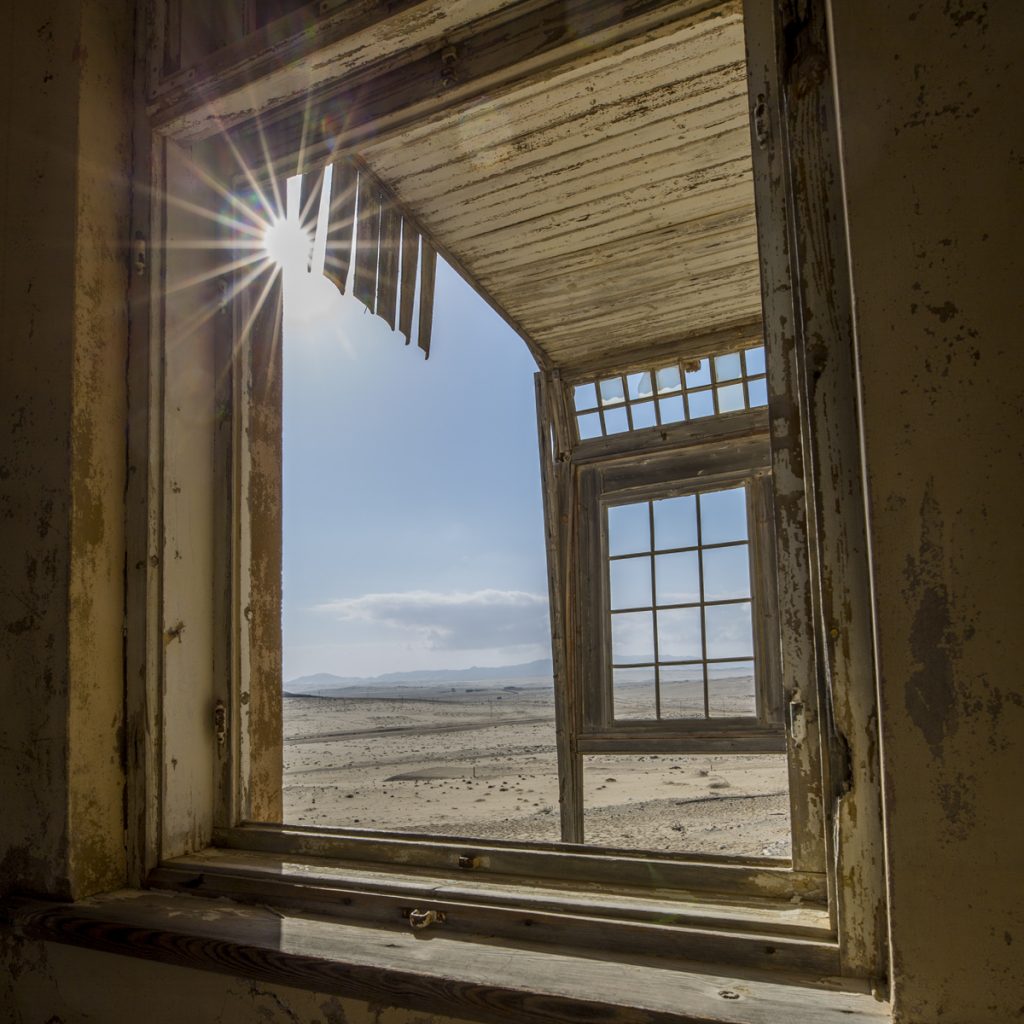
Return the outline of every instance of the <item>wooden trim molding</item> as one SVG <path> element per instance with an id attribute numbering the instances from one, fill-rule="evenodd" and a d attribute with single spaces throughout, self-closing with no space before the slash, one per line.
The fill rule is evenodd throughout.
<path id="1" fill-rule="evenodd" d="M 750 971 L 726 971 L 671 963 L 662 958 L 634 954 L 610 967 L 607 959 L 566 947 L 555 949 L 497 939 L 473 946 L 444 932 L 445 924 L 421 929 L 364 925 L 307 912 L 211 900 L 185 894 L 126 890 L 74 904 L 24 904 L 14 910 L 14 925 L 25 937 L 351 997 L 379 1006 L 406 1006 L 425 1013 L 454 1014 L 486 1024 L 587 1024 L 761 1024 L 772 1020 L 795 1024 L 877 1024 L 888 1019 L 888 1010 L 855 984 L 840 988 L 834 980 L 804 976 L 796 979 Z"/>

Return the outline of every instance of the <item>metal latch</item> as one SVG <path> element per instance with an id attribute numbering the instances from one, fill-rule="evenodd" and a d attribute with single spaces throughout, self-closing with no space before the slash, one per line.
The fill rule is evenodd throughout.
<path id="1" fill-rule="evenodd" d="M 411 928 L 415 930 L 420 930 L 425 929 L 434 925 L 440 925 L 445 923 L 446 917 L 444 912 L 432 909 L 428 910 L 413 909 L 408 912 L 407 917 Z"/>

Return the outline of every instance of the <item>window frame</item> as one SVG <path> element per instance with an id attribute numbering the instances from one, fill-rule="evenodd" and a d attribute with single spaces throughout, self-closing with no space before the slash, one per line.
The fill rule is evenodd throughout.
<path id="1" fill-rule="evenodd" d="M 583 696 L 581 748 L 585 753 L 653 750 L 652 741 L 660 741 L 659 748 L 698 753 L 746 750 L 752 752 L 785 751 L 781 680 L 777 657 L 777 615 L 775 610 L 768 450 L 766 437 L 759 465 L 754 451 L 747 453 L 752 462 L 743 468 L 716 467 L 698 477 L 677 454 L 644 466 L 645 481 L 639 483 L 627 465 L 616 485 L 616 466 L 588 466 L 580 486 L 589 512 L 585 533 L 585 560 L 602 568 L 597 580 L 591 575 L 589 592 L 580 595 L 581 602 L 599 609 L 599 615 L 587 618 L 588 628 L 598 630 L 601 642 L 587 645 L 593 656 Z M 606 511 L 613 505 L 707 492 L 734 485 L 744 485 L 748 525 L 755 690 L 755 716 L 674 718 L 657 720 L 617 718 L 614 714 L 610 626 L 610 561 L 607 550 Z"/>
<path id="2" fill-rule="evenodd" d="M 755 141 L 754 154 L 771 393 L 781 421 L 773 426 L 773 465 L 784 469 L 780 556 L 808 544 L 810 563 L 801 568 L 807 580 L 801 596 L 779 604 L 783 616 L 804 602 L 807 627 L 794 660 L 814 669 L 803 674 L 803 703 L 821 722 L 824 771 L 821 788 L 830 905 L 842 953 L 843 974 L 883 974 L 884 945 L 879 908 L 884 902 L 878 817 L 877 749 L 872 749 L 871 649 L 861 622 L 843 619 L 843 596 L 855 592 L 864 609 L 863 578 L 867 572 L 856 505 L 860 452 L 857 441 L 852 336 L 842 308 L 849 300 L 843 267 L 837 176 L 825 16 L 822 5 L 810 5 L 800 21 L 783 5 L 747 0 L 748 58 Z M 215 398 L 217 374 L 209 374 L 209 394 L 184 396 L 167 391 L 175 370 L 188 356 L 171 322 L 184 297 L 178 290 L 187 274 L 172 266 L 174 247 L 203 236 L 208 225 L 164 197 L 182 195 L 219 199 L 187 165 L 225 181 L 231 157 L 215 140 L 193 143 L 186 115 L 152 129 L 147 123 L 136 137 L 144 198 L 136 200 L 135 223 L 151 242 L 145 314 L 132 325 L 133 424 L 128 444 L 145 472 L 145 496 L 129 514 L 139 574 L 130 585 L 128 636 L 144 672 L 128 681 L 130 785 L 128 815 L 134 879 L 141 885 L 161 860 L 231 838 L 261 799 L 273 806 L 273 787 L 259 770 L 249 776 L 257 796 L 225 798 L 213 780 L 233 775 L 244 756 L 233 751 L 273 727 L 248 708 L 252 691 L 234 690 L 211 667 L 245 657 L 245 637 L 234 648 L 222 634 L 207 640 L 210 671 L 194 658 L 187 665 L 168 658 L 191 634 L 172 612 L 197 596 L 196 615 L 212 622 L 217 601 L 245 617 L 240 591 L 223 594 L 235 571 L 254 573 L 220 551 L 210 554 L 205 584 L 217 597 L 207 602 L 202 578 L 190 587 L 172 561 L 175 542 L 189 535 L 172 498 L 178 468 L 195 465 L 192 483 L 210 490 L 204 504 L 215 506 L 216 475 L 202 453 L 181 454 L 168 439 L 182 414 L 179 398 L 194 399 L 213 436 L 223 421 Z M 222 320 L 193 331 L 186 347 L 194 354 L 234 352 L 234 341 Z M 198 75 L 194 106 L 197 111 L 229 78 L 232 67 Z M 183 736 L 193 788 L 177 780 L 169 726 Z M 797 88 L 795 68 L 806 51 L 824 60 L 825 74 Z M 806 328 L 807 311 L 819 311 L 831 349 L 823 356 L 819 336 Z M 228 743 L 216 739 L 217 702 L 227 699 Z M 844 509 L 829 503 L 840 486 L 855 493 Z M 289 840 L 286 829 L 274 827 L 283 845 L 298 852 L 309 843 Z M 763 143 L 759 117 L 774 126 L 778 136 Z M 683 859 L 680 882 L 699 874 Z M 246 527 L 234 521 L 225 527 L 236 540 Z M 830 467 L 840 463 L 845 477 L 829 482 Z M 832 588 L 823 607 L 819 597 L 822 578 Z M 855 885 L 838 879 L 851 870 L 861 873 Z M 358 845 L 363 835 L 326 837 Z M 809 130 L 806 113 L 826 110 Z M 245 396 L 247 385 L 234 377 L 234 394 Z M 793 878 L 801 874 L 802 855 L 794 855 Z M 806 186 L 807 179 L 828 183 L 820 192 Z M 796 166 L 789 149 L 806 145 Z M 829 229 L 815 233 L 823 211 Z M 841 653 L 835 643 L 850 628 Z M 401 856 L 379 857 L 380 862 L 401 862 Z M 837 725 L 846 739 L 831 736 Z M 827 268 L 819 278 L 810 267 Z"/>

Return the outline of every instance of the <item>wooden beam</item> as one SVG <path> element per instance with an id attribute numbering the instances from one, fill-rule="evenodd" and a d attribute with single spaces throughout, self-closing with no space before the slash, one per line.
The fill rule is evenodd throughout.
<path id="1" fill-rule="evenodd" d="M 734 15 L 741 0 L 591 0 L 585 5 L 555 1 L 533 8 L 503 25 L 470 25 L 463 32 L 438 35 L 428 53 L 382 73 L 341 76 L 312 95 L 306 91 L 270 112 L 269 101 L 257 122 L 252 101 L 233 123 L 249 122 L 235 136 L 241 152 L 262 166 L 268 152 L 275 171 L 294 173 L 294 155 L 303 143 L 303 124 L 323 125 L 323 134 L 308 139 L 306 162 L 311 165 L 328 160 L 330 155 L 359 150 L 372 141 L 393 137 L 405 128 L 466 109 L 486 94 L 491 100 L 534 80 L 571 68 L 579 68 L 629 46 L 641 34 L 678 31 L 680 26 Z M 455 46 L 454 80 L 443 79 L 444 57 Z M 344 118 L 338 118 L 339 104 L 344 110 Z M 215 126 L 208 126 L 204 134 L 212 134 Z"/>

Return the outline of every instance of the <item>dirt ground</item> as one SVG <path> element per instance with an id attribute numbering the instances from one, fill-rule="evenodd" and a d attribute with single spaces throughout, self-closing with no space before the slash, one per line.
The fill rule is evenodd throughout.
<path id="1" fill-rule="evenodd" d="M 284 703 L 285 752 L 284 778 L 285 822 L 294 824 L 340 826 L 483 838 L 552 841 L 559 840 L 553 693 L 548 686 L 394 688 L 341 697 L 286 697 Z M 584 760 L 586 842 L 621 848 L 788 857 L 791 850 L 785 755 L 649 755 L 591 755 Z"/>

